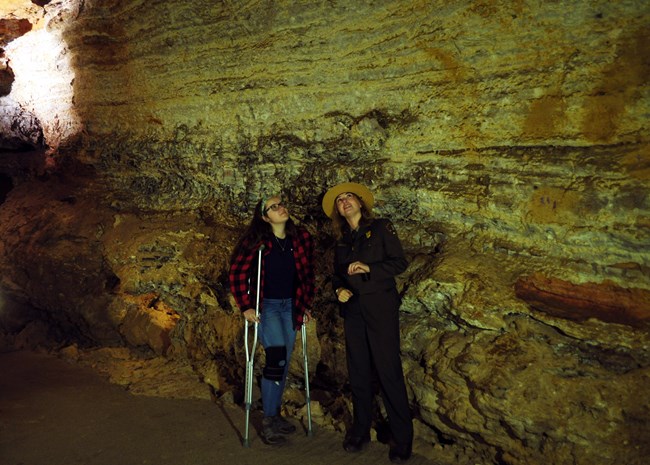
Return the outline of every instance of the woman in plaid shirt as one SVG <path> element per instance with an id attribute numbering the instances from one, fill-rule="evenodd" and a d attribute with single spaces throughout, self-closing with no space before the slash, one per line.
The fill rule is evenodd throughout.
<path id="1" fill-rule="evenodd" d="M 295 431 L 296 427 L 280 415 L 282 397 L 297 330 L 311 319 L 309 308 L 314 296 L 313 243 L 311 235 L 303 228 L 296 226 L 289 216 L 289 212 L 278 195 L 262 200 L 257 204 L 250 224 L 233 251 L 229 275 L 231 291 L 246 321 L 259 323 L 259 336 L 266 353 L 266 359 L 261 386 L 264 415 L 261 438 L 264 442 L 271 445 L 280 445 L 286 442 L 284 435 Z M 264 245 L 260 289 L 260 318 L 256 319 L 255 305 L 257 284 L 258 252 L 260 245 Z"/>

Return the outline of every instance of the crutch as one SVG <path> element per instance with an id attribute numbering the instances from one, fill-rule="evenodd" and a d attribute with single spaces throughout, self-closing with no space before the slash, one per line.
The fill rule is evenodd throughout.
<path id="1" fill-rule="evenodd" d="M 303 352 L 304 364 L 305 386 L 306 394 L 306 401 L 308 420 L 308 427 L 307 436 L 313 436 L 312 421 L 311 413 L 310 394 L 308 363 L 306 335 L 306 327 L 303 321 L 301 329 L 302 348 Z"/>
<path id="2" fill-rule="evenodd" d="M 249 322 L 245 320 L 245 339 L 246 361 L 245 398 L 246 421 L 245 426 L 245 431 L 243 441 L 243 446 L 247 448 L 250 447 L 249 436 L 249 424 L 252 401 L 253 374 L 254 366 L 254 358 L 257 344 L 258 334 L 259 305 L 260 295 L 260 288 L 262 261 L 262 252 L 265 246 L 261 245 L 258 251 L 257 289 L 256 296 L 256 306 L 255 310 L 256 320 L 254 323 L 254 336 L 251 350 L 249 350 L 249 338 L 248 336 Z"/>

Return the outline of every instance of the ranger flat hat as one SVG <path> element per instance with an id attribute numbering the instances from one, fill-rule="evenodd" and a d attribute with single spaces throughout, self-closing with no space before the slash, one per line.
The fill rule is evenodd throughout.
<path id="1" fill-rule="evenodd" d="M 345 182 L 332 187 L 324 195 L 322 202 L 322 206 L 323 210 L 328 217 L 332 218 L 335 212 L 336 212 L 335 201 L 338 196 L 343 193 L 350 192 L 356 195 L 363 200 L 364 204 L 370 209 L 374 204 L 374 197 L 370 190 L 361 184 L 350 182 Z"/>

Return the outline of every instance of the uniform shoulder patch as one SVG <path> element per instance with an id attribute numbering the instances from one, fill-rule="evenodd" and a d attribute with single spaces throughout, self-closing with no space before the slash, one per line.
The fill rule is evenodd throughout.
<path id="1" fill-rule="evenodd" d="M 397 235 L 397 233 L 394 226 L 392 222 L 388 221 L 386 223 L 386 227 L 387 231 L 393 235 Z"/>

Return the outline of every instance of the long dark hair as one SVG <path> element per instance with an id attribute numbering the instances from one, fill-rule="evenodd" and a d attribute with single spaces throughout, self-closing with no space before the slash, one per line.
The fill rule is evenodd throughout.
<path id="1" fill-rule="evenodd" d="M 334 233 L 337 240 L 340 240 L 345 232 L 349 227 L 346 219 L 339 214 L 338 209 L 335 205 L 334 213 L 332 217 L 332 224 Z M 371 209 L 365 203 L 362 198 L 357 195 L 352 193 L 359 202 L 361 206 L 361 214 L 362 216 L 358 225 L 369 225 L 373 220 L 375 216 Z"/>
<path id="2" fill-rule="evenodd" d="M 231 257 L 231 264 L 240 252 L 247 252 L 257 248 L 263 242 L 271 241 L 273 238 L 273 231 L 271 225 L 264 220 L 263 206 L 266 200 L 262 198 L 255 206 L 253 216 L 249 224 L 234 248 Z M 285 230 L 287 235 L 295 235 L 297 228 L 293 221 L 290 217 L 285 224 Z"/>

